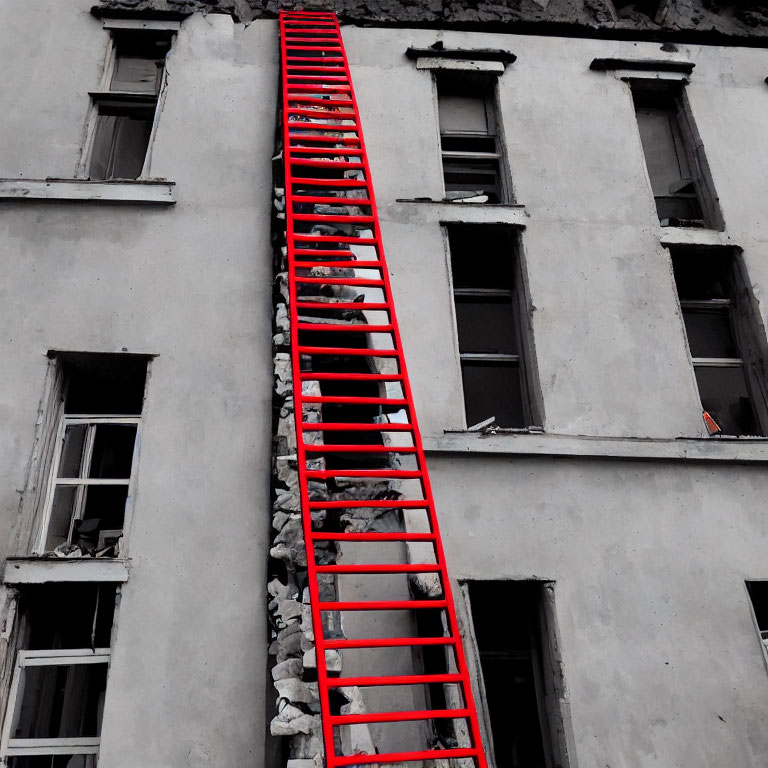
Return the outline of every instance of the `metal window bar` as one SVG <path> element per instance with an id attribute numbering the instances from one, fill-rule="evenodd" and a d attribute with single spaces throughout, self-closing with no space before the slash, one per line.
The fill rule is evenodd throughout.
<path id="1" fill-rule="evenodd" d="M 290 295 L 291 355 L 294 381 L 313 377 L 300 369 L 302 354 L 364 356 L 373 359 L 396 359 L 404 397 L 400 399 L 408 413 L 408 423 L 297 423 L 299 484 L 315 640 L 326 768 L 374 763 L 400 763 L 429 759 L 472 759 L 477 768 L 487 767 L 457 620 L 419 429 L 416 420 L 378 223 L 377 212 L 357 106 L 339 26 L 334 13 L 280 11 L 287 246 Z M 329 693 L 339 683 L 330 678 L 325 663 L 325 651 L 335 648 L 384 648 L 435 644 L 454 649 L 456 670 L 450 673 L 450 682 L 461 685 L 465 707 L 453 710 L 420 710 L 353 716 L 332 716 Z M 314 542 L 327 540 L 348 541 L 417 541 L 433 543 L 435 556 L 434 570 L 442 580 L 443 596 L 441 600 L 353 601 L 320 601 L 318 576 L 329 571 L 315 564 Z M 305 435 L 334 430 L 347 432 L 408 431 L 412 435 L 418 470 L 315 471 L 307 469 L 307 456 L 315 455 L 304 443 Z M 355 722 L 401 722 L 448 717 L 467 721 L 471 746 L 348 756 L 335 754 L 334 727 Z M 409 610 L 443 609 L 448 623 L 446 638 L 413 638 L 327 639 L 321 631 L 323 611 Z M 309 347 L 300 345 L 299 332 L 306 333 L 306 318 L 299 323 L 299 310 L 311 309 L 387 310 L 394 349 L 388 350 L 347 347 Z M 317 195 L 339 194 L 342 198 L 350 188 L 363 190 L 363 200 L 351 204 L 370 206 L 370 233 L 359 237 L 320 234 L 308 235 L 297 232 L 294 203 L 302 201 L 301 187 L 323 188 Z M 325 533 L 312 530 L 311 509 L 367 506 L 425 510 L 431 531 L 425 533 Z M 409 477 L 419 483 L 424 500 L 371 500 L 310 502 L 308 482 L 311 478 L 341 476 Z M 347 278 L 309 278 L 298 275 L 304 243 L 315 249 L 326 243 L 346 243 L 375 248 L 382 279 L 370 282 Z M 358 302 L 313 300 L 304 292 L 313 282 L 367 287 L 364 283 L 375 284 L 379 296 Z M 334 163 L 306 160 L 307 150 L 296 151 L 308 141 L 346 144 L 351 139 L 360 150 L 360 163 Z M 322 109 L 341 104 L 352 110 L 335 116 L 339 122 L 303 123 L 288 120 L 296 109 L 315 104 Z M 297 64 L 310 62 L 333 63 L 332 78 L 319 77 L 312 85 L 294 83 L 290 74 Z M 395 685 L 407 682 L 399 675 L 360 680 L 355 684 Z M 293 388 L 297 415 L 302 413 L 304 404 L 322 399 L 303 396 L 300 385 Z M 318 177 L 317 167 L 339 167 L 339 178 Z M 356 566 L 383 574 L 386 565 Z M 333 399 L 354 403 L 361 398 L 343 397 Z M 333 44 L 328 40 L 327 29 L 335 33 Z M 300 29 L 302 43 L 293 33 Z M 317 37 L 312 29 L 323 29 Z"/>

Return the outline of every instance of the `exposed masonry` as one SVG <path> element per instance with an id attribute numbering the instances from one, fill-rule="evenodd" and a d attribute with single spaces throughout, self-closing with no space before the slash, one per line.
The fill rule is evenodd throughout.
<path id="1" fill-rule="evenodd" d="M 335 10 L 342 23 L 383 25 L 387 24 L 410 27 L 481 27 L 486 30 L 518 31 L 514 25 L 533 26 L 538 33 L 567 33 L 570 26 L 580 34 L 592 32 L 610 36 L 617 34 L 657 35 L 691 33 L 712 39 L 734 37 L 744 39 L 765 37 L 768 33 L 768 8 L 763 0 L 661 0 L 652 18 L 632 7 L 636 4 L 621 0 L 454 0 L 319 0 L 102 0 L 93 13 L 125 13 L 148 16 L 157 14 L 183 16 L 196 12 L 229 14 L 237 21 L 246 23 L 261 18 L 276 18 L 278 9 Z"/>

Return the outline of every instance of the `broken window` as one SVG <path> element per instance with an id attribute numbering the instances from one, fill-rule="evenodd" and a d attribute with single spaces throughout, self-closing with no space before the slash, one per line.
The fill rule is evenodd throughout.
<path id="1" fill-rule="evenodd" d="M 472 426 L 493 418 L 498 426 L 522 428 L 534 423 L 524 360 L 522 327 L 520 266 L 517 256 L 516 235 L 510 227 L 479 225 L 450 225 L 448 229 L 454 296 L 467 425 Z"/>
<path id="2" fill-rule="evenodd" d="M 768 651 L 768 581 L 747 581 L 746 583 L 759 633 L 764 646 Z"/>
<path id="3" fill-rule="evenodd" d="M 564 718 L 560 706 L 564 689 L 560 660 L 553 655 L 557 645 L 554 630 L 553 588 L 551 583 L 535 581 L 469 581 L 468 594 L 485 695 L 495 768 L 549 768 L 568 765 Z M 510 618 L 500 632 L 499 606 Z"/>
<path id="4" fill-rule="evenodd" d="M 96 110 L 96 115 L 90 154 L 89 175 L 90 179 L 137 179 L 142 173 L 154 122 L 164 71 L 165 59 L 172 43 L 169 33 L 128 30 L 121 30 L 113 33 L 113 61 L 105 92 L 92 94 Z"/>
<path id="5" fill-rule="evenodd" d="M 762 434 L 755 408 L 756 401 L 751 392 L 754 387 L 742 353 L 742 345 L 754 348 L 747 336 L 751 325 L 748 311 L 737 306 L 738 298 L 736 261 L 732 250 L 673 249 L 672 256 L 674 275 L 691 356 L 706 422 L 711 432 L 729 435 L 758 435 Z"/>
<path id="6" fill-rule="evenodd" d="M 40 545 L 40 551 L 71 555 L 117 556 L 124 527 L 126 505 L 136 463 L 137 439 L 145 385 L 147 357 L 134 355 L 68 354 L 60 357 L 64 370 L 64 405 L 57 438 L 44 514 L 43 536 Z"/>
<path id="7" fill-rule="evenodd" d="M 662 226 L 676 226 L 719 227 L 719 214 L 701 143 L 696 136 L 692 119 L 684 102 L 683 88 L 680 84 L 655 81 L 636 80 L 631 83 L 641 141 L 658 215 Z"/>
<path id="8" fill-rule="evenodd" d="M 446 199 L 497 203 L 506 201 L 502 168 L 502 157 L 495 103 L 495 93 L 494 82 L 485 77 L 464 73 L 437 77 L 437 88 L 442 160 Z"/>
<path id="9" fill-rule="evenodd" d="M 116 593 L 115 586 L 96 584 L 26 586 L 20 594 L 19 641 L 8 706 L 2 731 L 1 754 L 9 768 L 95 768 L 100 738 Z"/>

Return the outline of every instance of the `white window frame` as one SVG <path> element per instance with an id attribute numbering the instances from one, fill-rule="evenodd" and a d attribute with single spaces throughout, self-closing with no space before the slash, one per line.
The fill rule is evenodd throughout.
<path id="1" fill-rule="evenodd" d="M 105 63 L 98 92 L 91 92 L 91 102 L 86 121 L 84 148 L 75 173 L 77 179 L 89 179 L 89 172 L 99 111 L 99 102 L 113 93 L 123 96 L 131 95 L 131 92 L 110 90 L 117 56 L 115 40 L 112 30 L 124 30 L 135 31 L 138 35 L 143 31 L 167 31 L 170 35 L 171 42 L 158 91 L 153 121 L 143 166 L 137 180 L 147 180 L 152 178 L 150 174 L 152 151 L 160 115 L 164 106 L 167 81 L 167 63 L 175 44 L 180 22 L 158 22 L 149 20 L 116 19 L 104 21 L 103 25 L 109 34 Z M 147 94 L 133 94 L 140 97 Z"/>
<path id="2" fill-rule="evenodd" d="M 55 492 L 58 486 L 77 486 L 85 488 L 92 486 L 110 486 L 127 485 L 128 489 L 125 511 L 120 556 L 124 555 L 126 548 L 127 532 L 132 514 L 132 501 L 135 488 L 139 451 L 141 440 L 141 417 L 111 416 L 91 416 L 87 414 L 67 414 L 62 416 L 57 433 L 54 456 L 48 481 L 39 532 L 33 554 L 42 554 L 46 552 L 45 548 L 51 516 Z M 57 478 L 67 426 L 83 425 L 94 426 L 101 424 L 123 424 L 136 425 L 136 434 L 133 451 L 130 475 L 128 479 Z M 90 467 L 91 453 L 93 445 L 92 430 L 88 430 L 83 450 L 83 467 Z M 78 494 L 73 515 L 70 524 L 70 537 L 73 523 L 83 511 L 82 494 Z"/>
<path id="3" fill-rule="evenodd" d="M 12 730 L 16 722 L 23 694 L 22 677 L 25 668 L 35 666 L 55 666 L 104 663 L 109 664 L 111 657 L 111 649 L 106 648 L 90 649 L 44 650 L 19 650 L 17 655 L 0 745 L 0 757 L 4 759 L 19 756 L 74 754 L 98 754 L 101 736 L 93 737 L 18 739 L 11 738 Z"/>

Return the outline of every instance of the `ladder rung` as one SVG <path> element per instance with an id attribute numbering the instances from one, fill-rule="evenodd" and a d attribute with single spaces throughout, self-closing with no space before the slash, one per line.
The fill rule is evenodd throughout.
<path id="1" fill-rule="evenodd" d="M 293 220 L 306 221 L 322 223 L 326 222 L 339 223 L 375 223 L 375 217 L 368 215 L 323 214 L 305 214 L 293 213 Z"/>
<path id="2" fill-rule="evenodd" d="M 410 509 L 425 508 L 429 506 L 427 500 L 402 499 L 358 500 L 351 499 L 345 500 L 309 501 L 309 509 L 356 508 L 391 508 Z M 394 532 L 390 533 L 378 532 L 367 532 L 365 533 L 337 533 L 331 535 L 352 536 L 356 537 L 369 535 L 374 536 L 374 540 L 378 538 L 392 536 L 393 540 L 412 536 L 419 537 L 412 540 L 426 540 L 435 538 L 433 533 L 416 533 Z M 323 536 L 331 534 L 322 533 Z"/>
<path id="3" fill-rule="evenodd" d="M 288 115 L 299 115 L 311 117 L 327 117 L 333 119 L 354 119 L 354 112 L 350 110 L 349 112 L 337 112 L 325 110 L 299 109 L 288 109 L 287 111 Z M 291 120 L 289 116 L 288 120 L 289 124 L 298 123 L 307 124 L 311 125 L 312 124 L 305 121 Z"/>
<path id="4" fill-rule="evenodd" d="M 314 285 L 348 285 L 353 286 L 376 287 L 382 288 L 386 284 L 381 279 L 346 277 L 304 276 L 296 275 L 291 278 L 298 283 Z"/>
<path id="5" fill-rule="evenodd" d="M 309 96 L 295 96 L 289 97 L 290 102 L 297 104 L 302 104 L 317 105 L 325 107 L 330 106 L 341 106 L 353 109 L 353 102 L 349 99 L 324 99 L 307 95 Z M 354 111 L 348 113 L 354 115 Z"/>
<path id="6" fill-rule="evenodd" d="M 403 374 L 363 373 L 306 372 L 299 375 L 300 381 L 311 381 L 315 380 L 322 381 L 389 381 L 395 382 L 404 380 Z"/>
<path id="7" fill-rule="evenodd" d="M 295 203 L 312 203 L 316 204 L 347 205 L 361 207 L 370 206 L 372 203 L 370 199 L 364 198 L 332 197 L 307 195 L 295 194 L 291 194 L 291 200 Z"/>
<path id="8" fill-rule="evenodd" d="M 293 233 L 293 241 L 302 243 L 306 242 L 310 243 L 315 242 L 339 242 L 359 245 L 374 246 L 378 246 L 378 241 L 376 238 L 362 237 L 357 237 L 346 235 L 326 235 L 299 233 Z"/>
<path id="9" fill-rule="evenodd" d="M 312 268 L 320 266 L 331 268 L 352 268 L 357 269 L 382 268 L 382 262 L 378 261 L 361 261 L 353 259 L 343 261 L 298 261 L 293 264 L 294 268 Z M 303 254 L 301 251 L 298 252 Z"/>
<path id="10" fill-rule="evenodd" d="M 343 564 L 320 566 L 316 566 L 316 572 L 321 573 L 350 574 L 397 574 L 420 573 L 439 573 L 441 570 L 441 566 L 437 564 L 409 564 L 369 564 L 365 565 L 349 564 Z"/>
<path id="11" fill-rule="evenodd" d="M 364 265 L 373 262 L 362 261 L 356 258 L 354 252 L 350 250 L 334 249 L 300 248 L 294 248 L 294 255 L 299 261 L 306 256 L 329 257 L 346 257 L 345 265 L 357 265 L 358 263 Z M 293 201 L 297 202 L 294 196 Z M 309 262 L 314 264 L 319 262 Z"/>
<path id="12" fill-rule="evenodd" d="M 345 73 L 346 71 L 344 67 L 340 66 L 325 67 L 319 66 L 289 65 L 288 64 L 287 69 L 288 72 L 297 71 L 317 73 L 318 72 L 334 72 Z M 288 110 L 289 114 L 292 110 Z"/>
<path id="13" fill-rule="evenodd" d="M 298 36 L 286 37 L 286 47 L 295 47 L 291 44 L 304 42 L 313 43 L 332 43 L 337 44 L 341 42 L 338 34 L 333 33 L 333 37 L 330 39 L 327 37 L 315 37 L 317 36 L 304 37 Z M 331 47 L 339 47 L 335 45 Z M 297 32 L 296 34 L 301 34 Z"/>
<path id="14" fill-rule="evenodd" d="M 357 324 L 343 325 L 299 322 L 297 325 L 298 330 L 319 331 L 346 332 L 385 333 L 393 331 L 393 325 L 373 325 Z"/>
<path id="15" fill-rule="evenodd" d="M 408 721 L 451 718 L 464 718 L 470 716 L 470 709 L 450 709 L 448 710 L 421 710 L 396 712 L 366 713 L 331 716 L 330 721 L 332 725 L 345 725 L 367 723 L 402 722 Z M 385 762 L 380 759 L 381 763 Z"/>
<path id="16" fill-rule="evenodd" d="M 303 431 L 375 431 L 412 431 L 414 427 L 410 424 L 400 423 L 362 423 L 346 422 L 342 423 L 320 422 L 303 422 L 301 425 Z"/>
<path id="17" fill-rule="evenodd" d="M 290 98 L 290 90 L 301 94 L 308 93 L 343 93 L 352 91 L 350 85 L 334 85 L 330 86 L 320 85 L 315 85 L 293 84 L 288 83 L 285 87 L 288 91 L 288 98 Z"/>
<path id="18" fill-rule="evenodd" d="M 305 475 L 309 478 L 323 479 L 342 478 L 347 477 L 370 478 L 374 479 L 381 478 L 421 479 L 423 473 L 418 470 L 371 469 L 364 470 L 305 470 Z"/>
<path id="19" fill-rule="evenodd" d="M 371 310 L 388 311 L 392 308 L 387 303 L 355 302 L 328 302 L 306 301 L 297 301 L 296 304 L 297 309 L 328 309 L 351 310 Z"/>
<path id="20" fill-rule="evenodd" d="M 327 612 L 334 611 L 359 611 L 429 609 L 443 609 L 447 607 L 447 601 L 443 600 L 405 600 L 401 601 L 376 601 L 318 602 L 318 610 Z"/>
<path id="21" fill-rule="evenodd" d="M 301 397 L 302 404 L 312 403 L 317 404 L 365 405 L 392 405 L 405 406 L 409 405 L 409 401 L 404 398 L 397 398 L 354 396 L 334 395 L 305 396 Z"/>
<path id="22" fill-rule="evenodd" d="M 309 154 L 322 154 L 335 155 L 360 156 L 364 153 L 360 148 L 353 148 L 341 150 L 336 148 L 322 148 L 300 147 L 290 149 L 290 153 Z"/>
<path id="23" fill-rule="evenodd" d="M 369 183 L 365 180 L 355 179 L 329 179 L 302 177 L 294 177 L 289 182 L 294 185 L 305 185 L 322 187 L 355 188 L 367 187 Z M 321 137 L 310 137 L 314 140 Z"/>
<path id="24" fill-rule="evenodd" d="M 452 637 L 403 637 L 392 638 L 354 639 L 340 639 L 326 640 L 322 643 L 326 649 L 343 649 L 389 647 L 426 646 L 452 645 L 456 644 L 456 639 Z"/>
<path id="25" fill-rule="evenodd" d="M 336 125 L 325 123 L 319 123 L 297 122 L 291 121 L 288 125 L 290 138 L 314 138 L 296 132 L 297 130 L 306 131 L 346 132 L 357 132 L 358 128 L 357 124 Z"/>
<path id="26" fill-rule="evenodd" d="M 347 445 L 337 444 L 330 444 L 310 445 L 308 444 L 303 446 L 306 452 L 313 453 L 389 453 L 415 454 L 418 448 L 411 446 L 388 446 L 364 444 L 364 445 L 351 444 Z"/>
<path id="27" fill-rule="evenodd" d="M 327 682 L 327 688 L 385 686 L 403 685 L 461 683 L 465 681 L 461 674 L 447 674 L 404 675 L 392 676 L 370 676 L 347 678 L 330 678 Z"/>
<path id="28" fill-rule="evenodd" d="M 353 163 L 344 161 L 307 159 L 299 157 L 290 156 L 288 159 L 291 164 L 307 167 L 317 167 L 343 169 L 357 169 L 362 170 L 364 167 L 362 163 Z M 356 130 L 356 127 L 349 126 L 349 129 Z M 348 126 L 342 126 L 345 130 Z"/>
<path id="29" fill-rule="evenodd" d="M 381 542 L 385 541 L 404 542 L 410 541 L 419 542 L 433 542 L 435 538 L 434 534 L 416 533 L 401 533 L 367 532 L 365 533 L 333 533 L 325 534 L 313 533 L 311 537 L 313 541 L 362 541 Z"/>
<path id="30" fill-rule="evenodd" d="M 426 750 L 410 752 L 388 753 L 380 753 L 364 755 L 360 754 L 349 756 L 335 756 L 327 758 L 328 768 L 331 768 L 367 764 L 386 764 L 433 759 L 443 761 L 458 758 L 478 757 L 479 753 L 476 748 L 458 748 L 460 749 Z"/>
<path id="31" fill-rule="evenodd" d="M 338 356 L 360 356 L 383 357 L 400 357 L 399 351 L 395 350 L 383 350 L 363 348 L 329 347 L 299 346 L 297 351 L 301 354 L 324 354 Z"/>

